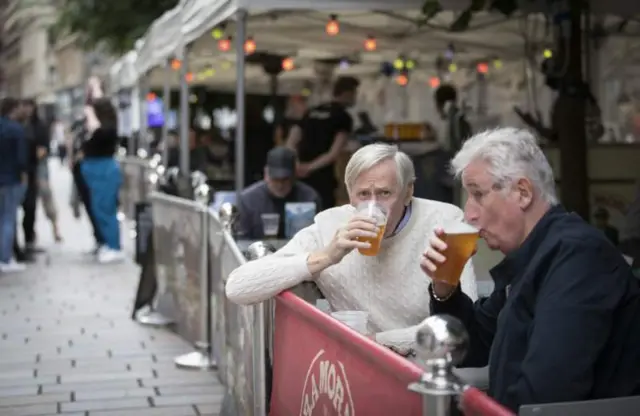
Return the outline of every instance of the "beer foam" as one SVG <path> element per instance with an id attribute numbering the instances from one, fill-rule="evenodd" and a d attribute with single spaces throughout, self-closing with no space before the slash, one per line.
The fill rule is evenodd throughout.
<path id="1" fill-rule="evenodd" d="M 469 234 L 478 233 L 478 230 L 474 227 L 466 223 L 460 222 L 455 222 L 457 223 L 452 223 L 445 226 L 444 229 L 445 233 L 450 234 Z"/>

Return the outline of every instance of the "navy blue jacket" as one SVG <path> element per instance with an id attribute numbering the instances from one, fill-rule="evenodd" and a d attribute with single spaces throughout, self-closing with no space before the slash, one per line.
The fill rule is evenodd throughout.
<path id="1" fill-rule="evenodd" d="M 470 334 L 471 346 L 463 366 L 480 367 L 490 364 L 490 396 L 516 412 L 520 405 L 620 397 L 640 394 L 640 285 L 620 253 L 600 231 L 589 225 L 576 215 L 567 213 L 560 205 L 550 209 L 534 228 L 520 248 L 506 256 L 491 272 L 496 287 L 491 296 L 473 303 L 460 289 L 444 303 L 431 299 L 432 314 L 446 313 L 461 318 Z"/>
<path id="2" fill-rule="evenodd" d="M 23 127 L 18 123 L 3 116 L 0 120 L 0 186 L 7 186 L 19 184 L 21 180 L 21 174 L 27 173 L 28 167 L 28 144 Z"/>

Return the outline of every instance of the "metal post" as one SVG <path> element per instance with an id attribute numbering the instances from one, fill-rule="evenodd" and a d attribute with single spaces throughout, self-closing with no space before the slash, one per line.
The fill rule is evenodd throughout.
<path id="1" fill-rule="evenodd" d="M 244 174 L 245 168 L 244 164 L 245 158 L 245 90 L 245 57 L 244 46 L 246 35 L 247 12 L 243 8 L 237 11 L 236 30 L 236 52 L 237 56 L 236 61 L 237 76 L 236 83 L 236 110 L 237 118 L 235 144 L 235 184 L 237 200 L 240 200 L 240 195 L 244 187 L 245 181 Z"/>
<path id="2" fill-rule="evenodd" d="M 128 135 L 127 146 L 127 156 L 135 156 L 136 152 L 136 143 L 135 138 L 133 134 L 134 132 L 133 123 L 135 119 L 135 110 L 137 110 L 137 117 L 139 118 L 141 113 L 140 108 L 141 104 L 139 99 L 140 83 L 145 74 L 142 74 L 136 85 L 131 92 L 130 96 L 131 100 L 131 105 L 129 109 L 131 113 L 131 122 L 132 126 L 131 130 Z M 140 120 L 139 131 L 141 128 L 141 122 Z"/>
<path id="3" fill-rule="evenodd" d="M 171 108 L 171 80 L 173 73 L 171 65 L 171 60 L 167 60 L 165 67 L 165 73 L 163 89 L 163 102 L 164 122 L 162 128 L 162 141 L 163 145 L 162 162 L 164 166 L 168 165 L 169 146 L 168 145 L 168 130 L 169 132 L 168 124 Z"/>
<path id="4" fill-rule="evenodd" d="M 178 368 L 186 369 L 211 370 L 218 368 L 212 353 L 212 335 L 211 314 L 212 310 L 211 299 L 212 292 L 211 275 L 209 268 L 209 238 L 208 233 L 209 227 L 208 222 L 209 218 L 208 207 L 208 202 L 211 190 L 206 184 L 202 184 L 198 194 L 200 207 L 202 236 L 200 245 L 201 249 L 201 257 L 202 261 L 200 265 L 201 296 L 200 341 L 195 343 L 195 347 L 196 351 L 176 357 L 174 362 Z"/>
<path id="5" fill-rule="evenodd" d="M 477 107 L 476 112 L 478 116 L 486 116 L 488 111 L 487 100 L 488 91 L 487 90 L 487 83 L 486 76 L 478 71 L 477 76 L 476 88 L 477 98 Z"/>
<path id="6" fill-rule="evenodd" d="M 267 353 L 272 354 L 271 350 L 272 346 L 267 344 L 266 330 L 273 330 L 273 328 L 267 328 L 265 324 L 265 308 L 271 309 L 266 301 L 253 306 L 254 315 L 253 330 L 253 371 L 254 377 L 253 381 L 254 401 L 254 415 L 259 416 L 266 416 L 267 412 L 266 373 L 266 365 Z M 260 241 L 249 245 L 248 250 L 249 260 L 253 260 L 261 258 L 271 254 L 276 251 L 273 245 Z"/>
<path id="7" fill-rule="evenodd" d="M 416 339 L 418 357 L 424 362 L 425 371 L 420 380 L 407 386 L 410 390 L 423 395 L 423 416 L 449 416 L 452 398 L 460 395 L 464 391 L 465 385 L 453 372 L 453 367 L 461 362 L 467 352 L 469 344 L 469 336 L 463 324 L 455 318 L 447 315 L 435 315 L 428 318 L 417 331 Z"/>
<path id="8" fill-rule="evenodd" d="M 147 134 L 148 130 L 147 109 L 148 104 L 147 102 L 147 98 L 149 91 L 149 87 L 148 83 L 146 79 L 142 79 L 140 82 L 140 109 L 140 125 L 138 141 L 137 146 L 138 151 L 143 150 L 144 152 L 148 152 L 148 145 Z"/>
<path id="9" fill-rule="evenodd" d="M 180 119 L 179 123 L 180 141 L 180 170 L 183 177 L 188 177 L 190 170 L 189 128 L 189 122 L 190 118 L 189 113 L 189 88 L 187 80 L 188 67 L 188 52 L 186 47 L 183 47 L 181 51 L 180 62 L 181 60 L 179 85 L 180 87 Z"/>

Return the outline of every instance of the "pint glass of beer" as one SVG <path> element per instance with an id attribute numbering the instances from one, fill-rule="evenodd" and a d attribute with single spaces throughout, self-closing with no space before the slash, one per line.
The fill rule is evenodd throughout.
<path id="1" fill-rule="evenodd" d="M 443 264 L 439 265 L 435 273 L 434 279 L 440 281 L 446 282 L 454 286 L 458 284 L 465 265 L 476 250 L 479 233 L 477 229 L 465 223 L 454 223 L 444 227 L 444 234 L 440 238 L 447 244 L 447 248 L 443 254 L 447 258 Z"/>
<path id="2" fill-rule="evenodd" d="M 357 249 L 361 254 L 367 256 L 376 256 L 380 249 L 381 242 L 385 232 L 387 222 L 386 211 L 383 207 L 374 201 L 368 201 L 360 204 L 356 207 L 357 211 L 357 215 L 366 216 L 370 217 L 376 220 L 377 230 L 377 235 L 375 238 L 363 237 L 358 238 L 359 241 L 370 243 L 370 247 L 366 249 Z"/>

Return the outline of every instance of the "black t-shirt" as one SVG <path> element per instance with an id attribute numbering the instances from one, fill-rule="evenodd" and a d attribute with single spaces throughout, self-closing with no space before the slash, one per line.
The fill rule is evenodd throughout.
<path id="1" fill-rule="evenodd" d="M 285 141 L 286 141 L 288 137 L 292 127 L 296 125 L 299 125 L 300 121 L 299 119 L 295 119 L 287 117 L 282 117 L 282 118 L 278 120 L 276 124 L 281 130 L 281 138 Z"/>
<path id="2" fill-rule="evenodd" d="M 299 160 L 303 163 L 307 163 L 312 161 L 319 156 L 329 151 L 338 133 L 351 133 L 353 128 L 353 120 L 343 105 L 335 102 L 330 102 L 318 106 L 308 110 L 300 122 L 300 126 L 302 131 L 302 137 L 298 147 L 298 152 Z M 318 181 L 328 181 L 332 180 L 335 184 L 334 166 L 331 164 L 312 173 L 305 181 L 311 183 Z"/>

